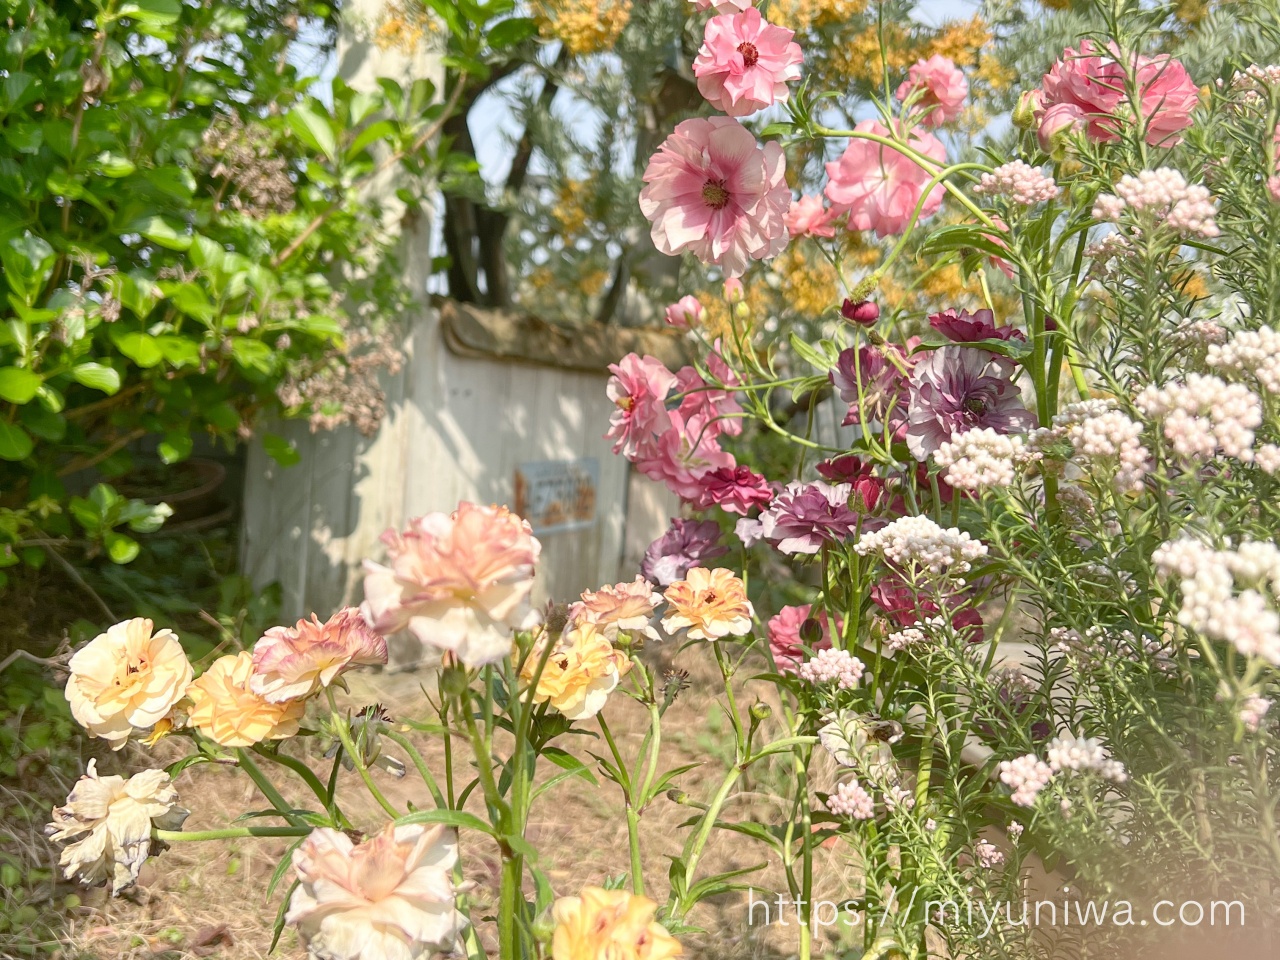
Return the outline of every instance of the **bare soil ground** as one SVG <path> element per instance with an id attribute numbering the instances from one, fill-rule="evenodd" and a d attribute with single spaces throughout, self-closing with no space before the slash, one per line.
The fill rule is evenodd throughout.
<path id="1" fill-rule="evenodd" d="M 287 880 L 268 901 L 266 886 L 289 841 L 274 838 L 175 844 L 147 864 L 140 883 L 128 896 L 110 900 L 100 891 L 81 893 L 84 903 L 67 919 L 62 960 L 182 960 L 207 956 L 223 960 L 260 960 L 268 955 L 273 923 Z M 620 793 L 604 779 L 598 788 L 576 778 L 557 785 L 535 805 L 528 834 L 558 895 L 575 894 L 581 887 L 625 874 L 628 868 L 626 829 Z M 674 665 L 690 671 L 692 683 L 666 714 L 663 731 L 665 768 L 701 761 L 702 765 L 679 778 L 676 785 L 694 800 L 705 801 L 719 783 L 732 751 L 726 720 L 714 703 L 720 679 L 707 648 L 695 646 L 676 655 Z M 790 915 L 788 928 L 748 924 L 746 894 L 728 894 L 703 903 L 689 919 L 708 932 L 684 936 L 687 956 L 718 960 L 781 959 L 795 955 L 795 917 Z M 267 806 L 245 775 L 231 767 L 203 764 L 184 771 L 177 782 L 183 804 L 193 811 L 184 829 L 195 830 L 225 826 L 238 815 Z M 698 811 L 662 796 L 646 812 L 641 826 L 647 885 L 655 899 L 665 899 L 669 855 L 677 855 L 687 833 L 677 826 Z M 351 692 L 340 699 L 352 711 L 374 701 L 383 703 L 394 720 L 429 720 L 431 711 L 420 688 L 426 674 L 351 674 Z M 772 851 L 737 834 L 716 833 L 710 843 L 701 871 L 712 872 L 768 864 L 750 879 L 757 891 L 785 892 L 784 874 Z M 784 820 L 787 814 L 777 796 L 787 787 L 781 767 L 744 779 L 723 814 L 726 819 Z M 858 893 L 858 871 L 843 849 L 819 850 L 815 872 L 820 897 L 836 900 Z M 496 903 L 498 860 L 482 838 L 464 833 L 462 847 L 466 874 L 483 902 Z M 617 693 L 605 709 L 624 756 L 633 758 L 643 738 L 644 713 L 639 704 Z M 354 773 L 342 773 L 339 791 L 358 826 L 374 830 L 384 818 Z M 430 798 L 411 768 L 402 780 L 374 771 L 392 804 L 430 807 Z M 177 759 L 186 743 L 173 737 L 158 744 L 150 758 L 140 750 L 124 762 L 137 767 Z M 412 738 L 436 773 L 443 769 L 440 739 L 412 732 Z M 739 703 L 743 710 L 758 698 L 772 702 L 772 686 L 745 680 L 738 684 Z M 564 746 L 591 764 L 587 751 L 605 753 L 602 739 L 566 736 Z M 304 956 L 292 931 L 286 930 L 273 956 L 288 960 Z M 309 794 L 300 782 L 275 777 L 286 798 L 304 807 Z M 319 744 L 307 743 L 309 764 L 328 773 Z M 398 747 L 388 742 L 383 749 L 398 756 Z M 753 675 L 749 663 L 739 676 Z M 594 722 L 580 725 L 595 732 Z"/>

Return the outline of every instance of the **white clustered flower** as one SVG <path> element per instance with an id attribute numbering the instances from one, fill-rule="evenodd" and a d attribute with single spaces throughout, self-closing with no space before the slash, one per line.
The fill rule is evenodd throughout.
<path id="1" fill-rule="evenodd" d="M 835 792 L 829 795 L 826 804 L 829 811 L 838 816 L 845 816 L 860 820 L 870 819 L 875 811 L 872 796 L 854 779 L 853 781 L 838 783 Z"/>
<path id="2" fill-rule="evenodd" d="M 1179 577 L 1183 603 L 1178 614 L 1179 623 L 1211 639 L 1230 643 L 1245 656 L 1258 656 L 1275 665 L 1280 665 L 1280 616 L 1258 588 L 1269 581 L 1273 594 L 1280 593 L 1280 552 L 1273 543 L 1246 542 L 1236 549 L 1216 550 L 1196 540 L 1184 537 L 1161 545 L 1153 554 L 1152 559 L 1160 575 Z M 1244 587 L 1238 595 L 1233 592 L 1237 584 Z"/>
<path id="3" fill-rule="evenodd" d="M 1116 185 L 1116 193 L 1098 195 L 1092 213 L 1095 219 L 1107 222 L 1119 222 L 1126 208 L 1152 222 L 1164 226 L 1179 236 L 1211 239 L 1220 235 L 1215 220 L 1216 211 L 1210 192 L 1203 185 L 1188 185 L 1181 173 L 1170 168 L 1160 168 L 1153 171 L 1141 171 L 1137 176 L 1125 175 Z"/>
<path id="4" fill-rule="evenodd" d="M 899 785 L 894 785 L 887 788 L 884 793 L 884 800 L 886 808 L 891 809 L 901 808 L 907 811 L 913 810 L 916 803 L 915 798 L 911 791 Z"/>
<path id="5" fill-rule="evenodd" d="M 1134 252 L 1133 242 L 1126 236 L 1120 233 L 1111 233 L 1088 245 L 1085 250 L 1085 255 L 1095 262 L 1094 270 L 1105 274 L 1107 270 L 1102 266 L 1112 259 L 1125 258 Z"/>
<path id="6" fill-rule="evenodd" d="M 885 648 L 891 652 L 898 652 L 912 646 L 925 643 L 929 638 L 928 634 L 917 625 L 906 627 L 899 631 L 890 634 L 885 640 Z M 930 626 L 942 626 L 941 618 L 930 618 L 924 622 Z"/>
<path id="7" fill-rule="evenodd" d="M 1255 451 L 1254 461 L 1259 468 L 1269 475 L 1274 475 L 1280 471 L 1280 446 L 1273 444 L 1264 444 Z"/>
<path id="8" fill-rule="evenodd" d="M 973 190 L 979 194 L 1008 196 L 1020 205 L 1031 206 L 1039 202 L 1051 200 L 1058 196 L 1059 190 L 1054 180 L 1039 169 L 1031 166 L 1020 160 L 1014 160 L 995 168 L 992 173 L 983 174 L 979 184 Z"/>
<path id="9" fill-rule="evenodd" d="M 856 687 L 866 669 L 862 661 L 843 650 L 825 649 L 820 651 L 812 658 L 799 666 L 798 673 L 802 680 L 814 685 L 834 683 L 841 689 L 851 689 Z"/>
<path id="10" fill-rule="evenodd" d="M 1206 364 L 1213 368 L 1252 375 L 1266 392 L 1280 396 L 1280 331 L 1266 326 L 1257 330 L 1237 331 L 1226 344 L 1210 346 L 1206 356 Z"/>
<path id="11" fill-rule="evenodd" d="M 1142 426 L 1119 411 L 1107 400 L 1089 400 L 1068 405 L 1061 414 L 1054 417 L 1055 428 L 1064 430 L 1073 447 L 1074 454 L 1088 466 L 1103 466 L 1113 473 L 1114 486 L 1121 492 L 1142 492 L 1144 478 L 1149 471 L 1150 453 L 1141 442 Z"/>
<path id="12" fill-rule="evenodd" d="M 1006 828 L 1009 836 L 1016 841 L 1021 837 L 1025 829 L 1023 825 L 1017 821 L 1011 821 Z"/>
<path id="13" fill-rule="evenodd" d="M 1250 695 L 1244 702 L 1239 712 L 1239 717 L 1248 732 L 1255 733 L 1259 730 L 1267 713 L 1272 705 L 1272 701 L 1257 695 Z"/>
<path id="14" fill-rule="evenodd" d="M 1242 383 L 1229 384 L 1217 377 L 1190 373 L 1185 383 L 1174 381 L 1162 387 L 1148 386 L 1137 396 L 1135 403 L 1145 416 L 1163 421 L 1163 432 L 1179 456 L 1189 459 L 1210 459 L 1218 453 L 1247 462 L 1253 459 L 1254 430 L 1262 423 L 1262 404 L 1260 398 Z"/>
<path id="15" fill-rule="evenodd" d="M 884 556 L 887 561 L 899 568 L 920 567 L 936 577 L 946 572 L 960 577 L 971 569 L 971 562 L 987 555 L 987 546 L 954 527 L 945 529 L 926 516 L 904 516 L 876 531 L 863 534 L 854 550 L 862 556 L 875 552 Z"/>
<path id="16" fill-rule="evenodd" d="M 952 436 L 950 440 L 942 443 L 934 456 L 938 465 L 948 468 L 943 478 L 949 485 L 964 490 L 977 490 L 1013 484 L 1015 474 L 1015 463 L 1024 457 L 1025 449 L 1022 437 L 1002 434 L 990 428 L 969 430 Z"/>
<path id="17" fill-rule="evenodd" d="M 1048 765 L 1054 772 L 1091 770 L 1097 772 L 1101 777 L 1116 783 L 1124 783 L 1128 778 L 1123 764 L 1110 758 L 1109 752 L 1097 738 L 1073 737 L 1056 737 L 1049 745 L 1047 751 Z"/>
<path id="18" fill-rule="evenodd" d="M 924 829 L 928 832 L 935 832 L 937 828 L 937 822 L 932 818 L 928 818 L 924 824 Z"/>
<path id="19" fill-rule="evenodd" d="M 1034 754 L 1027 754 L 1010 761 L 1001 761 L 998 767 L 1000 780 L 1013 790 L 1011 800 L 1017 806 L 1032 807 L 1040 791 L 1046 787 L 1052 778 L 1054 771 Z"/>
<path id="20" fill-rule="evenodd" d="M 1005 863 L 1005 855 L 995 845 L 984 839 L 980 839 L 975 845 L 974 850 L 978 864 L 984 869 L 990 869 Z"/>
<path id="21" fill-rule="evenodd" d="M 1254 107 L 1263 105 L 1265 101 L 1264 93 L 1265 88 L 1280 85 L 1280 66 L 1275 65 L 1261 66 L 1254 64 L 1246 68 L 1243 72 L 1237 71 L 1230 82 L 1231 90 L 1242 94 L 1241 100 L 1244 105 Z M 1218 84 L 1220 88 L 1222 83 L 1220 78 Z"/>

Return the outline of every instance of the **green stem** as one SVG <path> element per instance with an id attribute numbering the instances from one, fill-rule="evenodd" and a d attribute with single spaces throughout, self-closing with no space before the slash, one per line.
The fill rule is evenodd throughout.
<path id="1" fill-rule="evenodd" d="M 706 844 L 718 817 L 719 812 L 743 770 L 736 762 L 729 770 L 702 817 L 697 835 L 693 839 L 686 847 L 684 878 L 683 886 L 685 893 L 674 907 L 670 915 L 675 919 L 681 919 L 694 904 L 687 901 L 687 893 Z"/>
<path id="2" fill-rule="evenodd" d="M 152 829 L 151 838 L 167 842 L 205 841 L 253 837 L 306 837 L 312 832 L 312 828 L 304 826 L 290 826 L 288 827 L 238 827 L 214 829 L 199 831 L 176 831 Z"/>
<path id="3" fill-rule="evenodd" d="M 330 711 L 331 721 L 344 749 L 373 797 L 388 815 L 395 819 L 402 815 L 386 798 L 377 786 L 369 772 L 361 754 L 356 749 L 346 718 L 342 716 L 338 710 L 332 687 L 325 687 Z"/>
<path id="4" fill-rule="evenodd" d="M 398 745 L 407 753 L 432 796 L 438 808 L 447 808 L 446 800 L 439 787 L 437 782 L 420 753 L 405 736 L 385 729 L 381 734 Z"/>
<path id="5" fill-rule="evenodd" d="M 236 751 L 240 766 L 277 811 L 291 824 L 295 826 L 305 825 L 305 821 L 295 813 L 289 812 L 292 808 L 284 799 L 270 780 L 254 762 L 245 749 L 239 747 Z"/>

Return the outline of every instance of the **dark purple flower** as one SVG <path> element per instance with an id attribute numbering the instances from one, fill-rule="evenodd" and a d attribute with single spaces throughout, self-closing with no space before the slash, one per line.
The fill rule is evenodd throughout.
<path id="1" fill-rule="evenodd" d="M 1023 406 L 1020 390 L 1012 379 L 1015 368 L 1012 362 L 979 349 L 959 347 L 943 347 L 915 366 L 911 382 L 912 388 L 906 442 L 912 455 L 921 462 L 955 435 L 973 429 L 990 428 L 1002 433 L 1022 431 L 1036 425 L 1035 416 Z"/>
<path id="2" fill-rule="evenodd" d="M 1007 340 L 1016 339 L 1025 342 L 1026 338 L 1022 332 L 1008 325 L 999 327 L 995 325 L 993 312 L 988 309 L 982 309 L 972 314 L 964 310 L 957 311 L 953 308 L 941 313 L 931 315 L 928 319 L 931 326 L 953 342 L 968 343 L 991 339 Z"/>
<path id="3" fill-rule="evenodd" d="M 670 529 L 648 547 L 641 565 L 641 574 L 648 580 L 664 587 L 684 578 L 688 570 L 708 560 L 727 554 L 730 548 L 719 544 L 720 529 L 714 521 L 694 521 L 673 517 Z"/>
<path id="4" fill-rule="evenodd" d="M 759 535 L 774 544 L 781 552 L 789 554 L 816 554 L 824 542 L 839 542 L 853 535 L 857 529 L 860 516 L 847 506 L 852 489 L 849 484 L 832 485 L 817 481 L 809 484 L 791 482 L 760 517 Z"/>
<path id="5" fill-rule="evenodd" d="M 887 354 L 876 347 L 847 348 L 838 355 L 836 367 L 829 372 L 829 379 L 839 392 L 842 400 L 850 406 L 842 425 L 856 425 L 862 423 L 863 408 L 869 421 L 888 426 L 892 434 L 897 435 L 907 421 L 908 378 L 914 362 L 907 351 L 893 345 L 886 345 Z M 862 398 L 860 406 L 859 391 Z"/>
<path id="6" fill-rule="evenodd" d="M 849 299 L 844 299 L 841 309 L 842 316 L 849 321 L 860 325 L 867 326 L 874 324 L 879 317 L 880 311 L 876 303 L 866 300 L 855 302 Z"/>
<path id="7" fill-rule="evenodd" d="M 717 505 L 728 512 L 746 515 L 753 506 L 763 506 L 773 499 L 774 493 L 767 480 L 747 467 L 740 465 L 734 467 L 723 467 L 703 475 L 698 481 L 702 489 L 699 497 L 691 503 L 698 509 L 704 510 Z"/>
<path id="8" fill-rule="evenodd" d="M 821 476 L 832 484 L 850 483 L 855 498 L 861 498 L 862 510 L 866 512 L 874 511 L 884 490 L 884 481 L 874 475 L 872 464 L 861 461 L 855 454 L 848 453 L 817 464 L 816 469 Z"/>

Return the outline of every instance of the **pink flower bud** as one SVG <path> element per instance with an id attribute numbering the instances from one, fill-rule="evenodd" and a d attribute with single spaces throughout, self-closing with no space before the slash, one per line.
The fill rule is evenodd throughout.
<path id="1" fill-rule="evenodd" d="M 869 326 L 875 323 L 879 317 L 880 313 L 877 303 L 867 300 L 863 300 L 856 303 L 849 299 L 845 299 L 841 308 L 841 313 L 843 317 L 851 322 L 865 326 Z"/>

